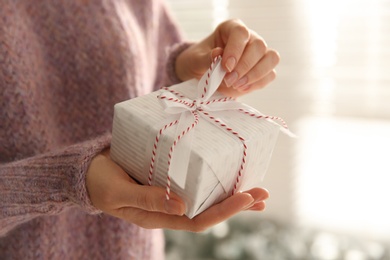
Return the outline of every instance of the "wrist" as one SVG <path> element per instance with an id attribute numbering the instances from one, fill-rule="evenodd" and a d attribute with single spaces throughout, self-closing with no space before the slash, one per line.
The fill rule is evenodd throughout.
<path id="1" fill-rule="evenodd" d="M 183 76 L 184 75 L 182 70 L 181 69 L 183 61 L 182 55 L 184 51 L 188 49 L 189 47 L 193 45 L 193 43 L 191 42 L 184 42 L 174 45 L 171 49 L 168 57 L 166 70 L 167 72 L 168 78 L 171 84 L 176 84 L 186 80 Z"/>

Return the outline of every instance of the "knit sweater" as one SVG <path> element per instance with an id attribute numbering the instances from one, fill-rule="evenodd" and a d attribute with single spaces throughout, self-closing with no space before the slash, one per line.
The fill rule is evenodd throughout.
<path id="1" fill-rule="evenodd" d="M 164 259 L 162 230 L 147 230 L 102 213 L 91 204 L 85 185 L 85 175 L 92 158 L 110 144 L 113 109 L 115 103 L 150 92 L 176 79 L 174 72 L 174 60 L 186 44 L 178 44 L 181 40 L 181 35 L 163 3 L 158 0 L 0 0 L 0 252 L 1 259 Z"/>

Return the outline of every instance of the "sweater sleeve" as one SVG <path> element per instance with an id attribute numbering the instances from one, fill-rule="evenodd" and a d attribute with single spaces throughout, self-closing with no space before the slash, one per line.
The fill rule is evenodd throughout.
<path id="1" fill-rule="evenodd" d="M 160 0 L 159 21 L 159 28 L 157 38 L 159 39 L 155 42 L 159 45 L 157 46 L 158 54 L 158 73 L 156 77 L 155 90 L 156 90 L 163 86 L 171 86 L 169 85 L 180 83 L 181 81 L 177 76 L 175 70 L 175 66 L 176 58 L 186 49 L 193 44 L 193 43 L 186 40 L 182 31 L 180 27 L 171 12 L 169 8 Z"/>
<path id="2" fill-rule="evenodd" d="M 167 76 L 167 83 L 171 85 L 180 83 L 181 81 L 178 77 L 176 73 L 176 60 L 179 55 L 185 50 L 190 47 L 193 43 L 185 41 L 176 44 L 172 46 L 169 50 L 168 55 L 166 68 Z"/>
<path id="3" fill-rule="evenodd" d="M 95 139 L 67 147 L 61 150 L 1 165 L 0 166 L 0 236 L 4 236 L 9 231 L 18 225 L 39 216 L 57 214 L 69 207 L 77 205 L 90 214 L 96 214 L 101 212 L 93 207 L 89 198 L 85 183 L 86 172 L 93 157 L 109 146 L 111 138 L 111 134 L 106 134 Z"/>

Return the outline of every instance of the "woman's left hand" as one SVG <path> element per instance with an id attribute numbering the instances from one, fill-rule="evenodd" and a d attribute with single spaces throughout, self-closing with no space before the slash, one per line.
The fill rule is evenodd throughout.
<path id="1" fill-rule="evenodd" d="M 179 78 L 184 81 L 193 78 L 200 78 L 209 67 L 213 59 L 218 55 L 222 55 L 222 64 L 227 73 L 219 89 L 219 91 L 228 96 L 236 97 L 241 95 L 264 87 L 274 80 L 276 76 L 275 68 L 280 59 L 278 52 L 272 49 L 268 48 L 266 42 L 256 33 L 248 28 L 239 20 L 229 20 L 220 24 L 211 35 L 200 42 L 193 45 L 181 53 L 176 60 L 176 72 Z"/>
<path id="2" fill-rule="evenodd" d="M 260 211 L 264 210 L 265 206 L 265 201 L 269 196 L 268 190 L 256 187 L 244 192 L 238 192 L 219 203 L 212 206 L 197 216 L 191 219 L 184 215 L 186 208 L 185 202 L 179 196 L 173 192 L 170 193 L 170 199 L 166 201 L 166 188 L 144 185 L 139 184 L 126 173 L 121 167 L 111 160 L 110 152 L 108 149 L 94 157 L 88 169 L 86 176 L 86 184 L 89 196 L 93 206 L 108 214 L 145 228 L 165 228 L 177 230 L 184 230 L 196 232 L 201 232 L 245 210 Z"/>

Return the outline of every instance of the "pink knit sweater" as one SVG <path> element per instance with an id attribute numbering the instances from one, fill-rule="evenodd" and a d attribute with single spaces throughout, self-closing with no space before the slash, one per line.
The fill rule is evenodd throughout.
<path id="1" fill-rule="evenodd" d="M 94 156 L 109 145 L 114 103 L 153 91 L 166 83 L 168 78 L 175 79 L 173 63 L 184 44 L 179 44 L 181 36 L 163 4 L 157 0 L 0 0 L 0 251 L 0 259 L 163 259 L 163 235 L 161 230 L 147 230 L 101 213 L 91 205 L 85 186 L 85 174 L 91 160 Z"/>

